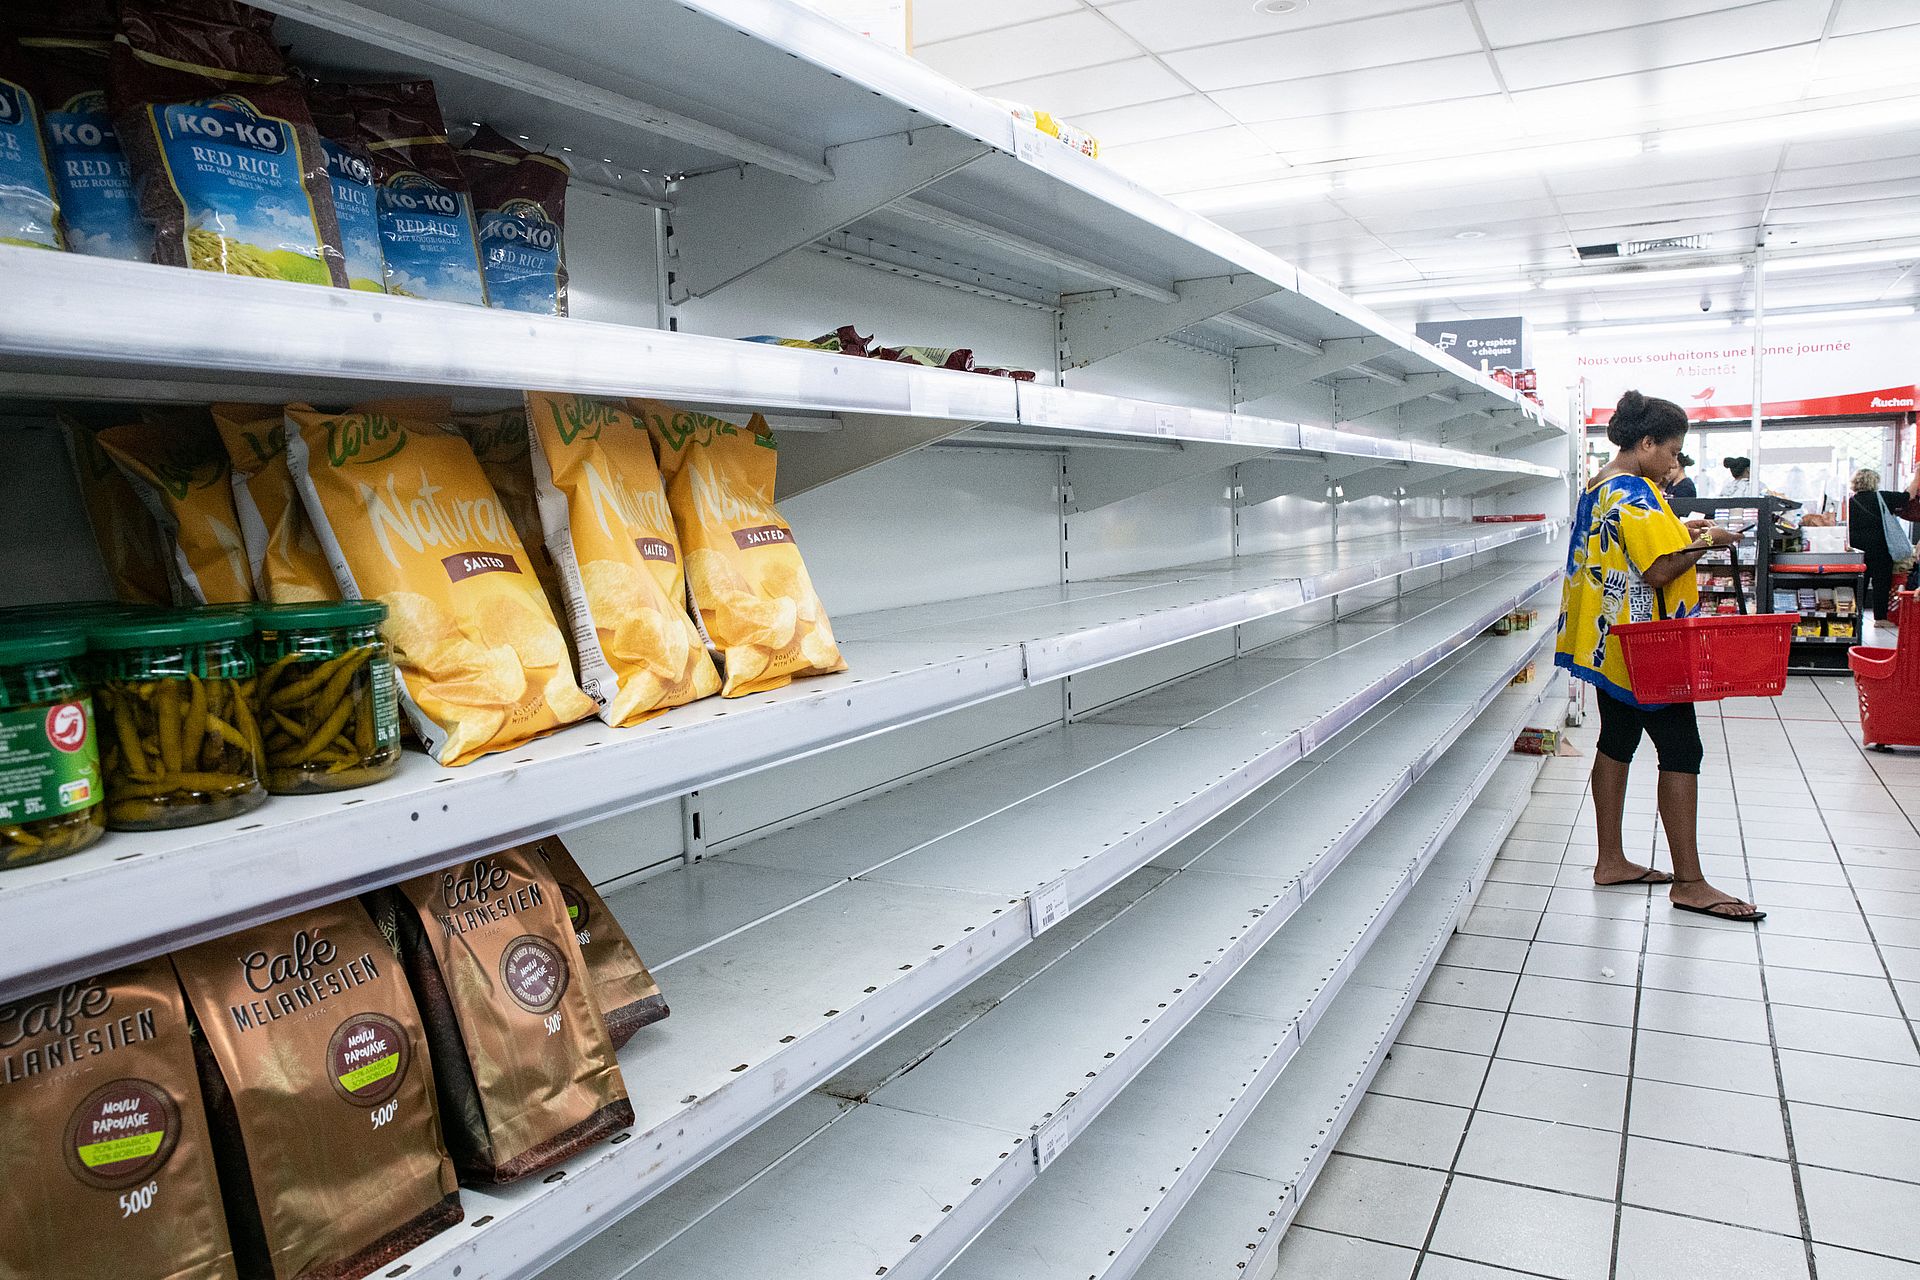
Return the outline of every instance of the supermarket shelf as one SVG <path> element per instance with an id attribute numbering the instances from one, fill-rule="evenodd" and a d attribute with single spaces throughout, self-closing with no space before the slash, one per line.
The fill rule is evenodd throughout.
<path id="1" fill-rule="evenodd" d="M 1209 1005 L 1267 945 L 1318 956 L 1337 956 L 1336 941 L 1363 949 L 1379 931 L 1411 874 L 1410 853 L 1437 844 L 1435 829 L 1465 806 L 1457 789 L 1431 790 L 1428 802 L 1395 801 L 1434 764 L 1546 636 L 1525 645 L 1506 638 L 1481 643 L 1159 861 L 1166 879 L 1121 885 L 1111 917 L 1036 973 L 991 974 L 835 1081 L 831 1091 L 867 1102 L 791 1149 L 762 1146 L 725 1152 L 693 1185 L 671 1191 L 549 1272 L 570 1279 L 702 1275 L 702 1260 L 725 1255 L 730 1275 L 808 1277 L 933 1275 L 1034 1181 L 1038 1152 L 1063 1166 L 1109 1104 L 1124 1108 L 1168 1055 L 1196 1037 L 1216 1051 L 1224 1028 L 1250 1025 Z M 1537 693 L 1510 689 L 1502 710 L 1488 714 L 1509 740 Z M 1264 1053 L 1292 1047 L 1292 1027 L 1280 1022 L 1259 1030 Z M 804 1256 L 792 1257 L 793 1231 L 824 1222 Z M 1371 914 L 1351 920 L 1362 898 Z"/>
<path id="2" fill-rule="evenodd" d="M 574 1247 L 1023 947 L 1054 913 L 1065 917 L 1228 808 L 1402 687 L 1474 641 L 1487 622 L 1535 595 L 1551 574 L 1531 565 L 1470 574 L 1155 691 L 1112 712 L 1061 727 L 609 896 L 609 905 L 631 931 L 671 958 L 656 968 L 676 1015 L 628 1045 L 621 1058 L 640 1116 L 630 1139 L 601 1146 L 566 1167 L 564 1180 L 467 1195 L 469 1221 L 488 1220 L 484 1230 L 455 1229 L 407 1257 L 412 1276 L 520 1276 Z M 1513 666 L 1534 647 L 1527 633 L 1474 644 Z M 926 1137 L 895 1131 L 888 1139 L 920 1144 Z"/>
<path id="3" fill-rule="evenodd" d="M 839 625 L 851 671 L 740 700 L 707 699 L 631 729 L 611 730 L 594 721 L 454 770 L 408 752 L 395 779 L 335 796 L 283 797 L 243 820 L 166 833 L 112 835 L 93 849 L 44 866 L 13 869 L 0 882 L 0 928 L 19 944 L 0 951 L 0 1001 L 224 932 L 240 924 L 345 896 L 522 840 L 599 819 L 1082 670 L 1297 606 L 1310 599 L 1492 549 L 1527 534 L 1523 527 L 1454 525 L 1401 538 L 1366 539 L 1271 556 L 1210 564 L 843 619 Z M 94 923 L 83 932 L 65 925 L 78 911 Z"/>
<path id="4" fill-rule="evenodd" d="M 1291 1062 L 1139 1269 L 1109 1275 L 1135 1275 L 1144 1280 L 1191 1280 L 1202 1275 L 1261 1275 L 1394 1042 L 1454 928 L 1472 904 L 1501 845 L 1523 808 L 1542 761 L 1508 756 L 1395 917 L 1394 932 L 1360 964 L 1347 993 Z"/>

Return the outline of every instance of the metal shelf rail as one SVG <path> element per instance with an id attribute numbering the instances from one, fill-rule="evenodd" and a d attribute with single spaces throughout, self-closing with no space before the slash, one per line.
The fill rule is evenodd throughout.
<path id="1" fill-rule="evenodd" d="M 1208 1160 L 1230 1137 L 1373 944 L 1519 728 L 1541 703 L 1540 686 L 1506 688 L 1515 649 L 1530 657 L 1545 636 L 1525 646 L 1485 640 L 1367 726 L 1344 733 L 1298 782 L 1262 794 L 1173 851 L 1160 869 L 1172 874 L 1138 894 L 1123 886 L 1114 917 L 1037 974 L 990 996 L 978 983 L 910 1031 L 854 1068 L 859 1105 L 788 1151 L 730 1151 L 686 1191 L 677 1190 L 546 1274 L 574 1280 L 687 1276 L 724 1252 L 745 1273 L 795 1276 L 1081 1276 L 1136 1265 L 1159 1232 L 1143 1230 L 1137 1205 L 1156 1200 L 1148 1215 L 1168 1222 Z M 1492 674 L 1500 692 L 1477 722 L 1469 711 Z M 1437 739 L 1413 726 L 1436 711 L 1452 723 Z M 1414 777 L 1406 799 L 1382 779 Z M 804 1229 L 812 1242 L 797 1257 L 789 1242 Z"/>
<path id="2" fill-rule="evenodd" d="M 14 945 L 0 951 L 0 1002 L 249 923 L 344 896 L 527 839 L 616 814 L 863 737 L 1418 569 L 1495 550 L 1550 531 L 1545 525 L 1453 525 L 1416 533 L 1364 539 L 1256 557 L 848 618 L 841 623 L 852 671 L 740 701 L 703 700 L 635 728 L 616 731 L 591 721 L 509 753 L 451 770 L 410 752 L 395 779 L 339 796 L 287 797 L 248 819 L 170 833 L 122 834 L 72 858 L 10 871 L 0 886 L 0 921 Z M 95 923 L 83 932 L 62 925 L 77 910 Z"/>
<path id="3" fill-rule="evenodd" d="M 1542 638 L 1527 633 L 1475 642 L 1490 623 L 1537 594 L 1553 575 L 1537 565 L 1490 569 L 1455 579 L 1172 684 L 1135 700 L 608 896 L 612 911 L 667 961 L 656 967 L 676 1014 L 622 1051 L 623 1073 L 635 1082 L 636 1129 L 566 1165 L 557 1180 L 464 1194 L 469 1222 L 407 1256 L 408 1275 L 522 1276 L 580 1244 L 884 1040 L 1223 813 L 1400 689 L 1469 645 L 1498 667 L 1463 685 L 1480 698 L 1436 709 L 1443 725 L 1478 709 Z"/>

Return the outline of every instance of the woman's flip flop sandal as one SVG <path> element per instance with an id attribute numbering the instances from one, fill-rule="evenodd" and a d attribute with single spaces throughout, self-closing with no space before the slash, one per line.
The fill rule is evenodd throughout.
<path id="1" fill-rule="evenodd" d="M 1674 909 L 1736 922 L 1756 922 L 1766 919 L 1767 912 L 1756 908 L 1749 908 L 1745 913 L 1730 913 L 1719 908 L 1741 905 L 1739 900 L 1729 899 L 1706 907 L 1693 906 L 1676 902 L 1670 903 Z"/>

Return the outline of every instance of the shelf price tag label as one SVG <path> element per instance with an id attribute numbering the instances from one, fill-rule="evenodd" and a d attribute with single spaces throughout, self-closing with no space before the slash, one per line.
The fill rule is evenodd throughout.
<path id="1" fill-rule="evenodd" d="M 1016 122 L 1014 126 L 1014 141 L 1016 157 L 1023 162 L 1044 167 L 1045 146 L 1051 141 L 1038 130 L 1023 123 Z"/>
<path id="2" fill-rule="evenodd" d="M 1033 1145 L 1037 1170 L 1044 1172 L 1070 1143 L 1075 1128 L 1078 1099 L 1064 1103 L 1035 1133 Z"/>
<path id="3" fill-rule="evenodd" d="M 1068 891 L 1064 880 L 1059 880 L 1035 890 L 1029 897 L 1031 935 L 1037 937 L 1069 915 L 1070 907 Z"/>
<path id="4" fill-rule="evenodd" d="M 1154 428 L 1157 435 L 1164 436 L 1174 435 L 1180 424 L 1181 412 L 1177 407 L 1165 405 L 1154 405 Z"/>

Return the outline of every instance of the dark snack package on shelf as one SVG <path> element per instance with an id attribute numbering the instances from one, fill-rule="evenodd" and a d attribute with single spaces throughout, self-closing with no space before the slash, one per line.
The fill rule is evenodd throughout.
<path id="1" fill-rule="evenodd" d="M 131 170 L 108 111 L 106 93 L 110 52 L 118 16 L 113 0 L 11 0 L 0 22 L 14 26 L 40 88 L 43 128 L 68 251 L 144 263 L 153 259 L 153 231 L 141 216 Z"/>
<path id="2" fill-rule="evenodd" d="M 323 84 L 310 87 L 309 94 L 330 131 L 364 149 L 372 164 L 386 292 L 402 296 L 481 305 L 488 304 L 471 195 L 456 152 L 450 142 L 431 80 L 367 84 Z"/>
<path id="3" fill-rule="evenodd" d="M 143 214 L 155 229 L 155 261 L 225 274 L 345 287 L 348 282 L 323 147 L 300 88 L 273 39 L 271 15 L 232 0 L 122 0 L 120 25 L 111 58 L 108 99 L 116 130 L 132 167 Z"/>
<path id="4" fill-rule="evenodd" d="M 523 147 L 484 125 L 458 154 L 471 186 L 489 306 L 556 317 L 568 315 L 568 283 L 563 232 L 569 168 L 562 160 Z"/>
<path id="5" fill-rule="evenodd" d="M 235 502 L 230 458 L 204 409 L 158 415 L 156 419 L 109 428 L 96 434 L 96 442 L 114 462 L 160 529 L 172 561 L 174 577 L 184 591 L 183 603 L 219 604 L 248 602 L 256 598 Z"/>
<path id="6" fill-rule="evenodd" d="M 503 1183 L 544 1170 L 634 1123 L 634 1116 L 604 1020 L 595 1002 L 560 888 L 537 855 L 521 846 L 406 881 L 369 899 L 378 926 L 394 937 L 426 1025 L 446 1138 L 460 1176 L 472 1182 Z"/>
<path id="7" fill-rule="evenodd" d="M 211 408 L 212 420 L 229 457 L 236 518 L 257 599 L 280 604 L 324 602 L 339 598 L 332 572 L 294 487 L 286 461 L 286 429 L 283 405 L 214 404 Z"/>
<path id="8" fill-rule="evenodd" d="M 168 961 L 159 957 L 0 1007 L 0 1186 L 0 1276 L 68 1280 L 232 1280 L 236 1275 L 184 1002 Z"/>
<path id="9" fill-rule="evenodd" d="M 774 504 L 778 444 L 762 415 L 755 414 L 745 426 L 657 401 L 629 400 L 626 408 L 651 431 L 685 561 L 688 593 L 702 637 L 720 660 L 724 671 L 723 696 L 732 697 L 783 687 L 796 677 L 845 670 L 829 621 L 787 524 Z"/>
<path id="10" fill-rule="evenodd" d="M 839 327 L 831 333 L 812 339 L 785 338 L 771 335 L 757 335 L 746 337 L 740 340 L 799 349 L 821 351 L 859 357 L 869 356 L 872 337 L 859 335 L 855 326 L 848 325 Z"/>
<path id="11" fill-rule="evenodd" d="M 60 251 L 65 248 L 53 176 L 42 127 L 42 109 L 37 88 L 37 78 L 30 69 L 30 56 L 10 33 L 0 29 L 0 244 Z"/>
<path id="12" fill-rule="evenodd" d="M 572 928 L 584 955 L 594 995 L 616 1049 L 625 1044 L 640 1028 L 667 1017 L 670 1011 L 659 988 L 627 936 L 559 836 L 549 836 L 527 845 L 548 867 L 560 889 Z"/>
<path id="13" fill-rule="evenodd" d="M 527 392 L 525 398 L 539 508 L 546 546 L 558 569 L 583 690 L 596 700 L 601 718 L 612 726 L 626 726 L 720 691 L 721 681 L 702 639 L 687 614 L 684 570 L 675 526 L 647 428 L 618 403 L 559 393 Z"/>
<path id="14" fill-rule="evenodd" d="M 346 900 L 176 952 L 172 960 L 199 1030 L 195 1050 L 239 1272 L 248 1280 L 358 1280 L 463 1219 L 455 1173 L 443 1142 L 425 1034 L 400 962 L 361 904 Z"/>
<path id="15" fill-rule="evenodd" d="M 169 558 L 161 530 L 111 456 L 98 444 L 94 428 L 63 415 L 60 419 L 86 515 L 115 597 L 125 603 L 166 606 L 176 599 Z"/>

